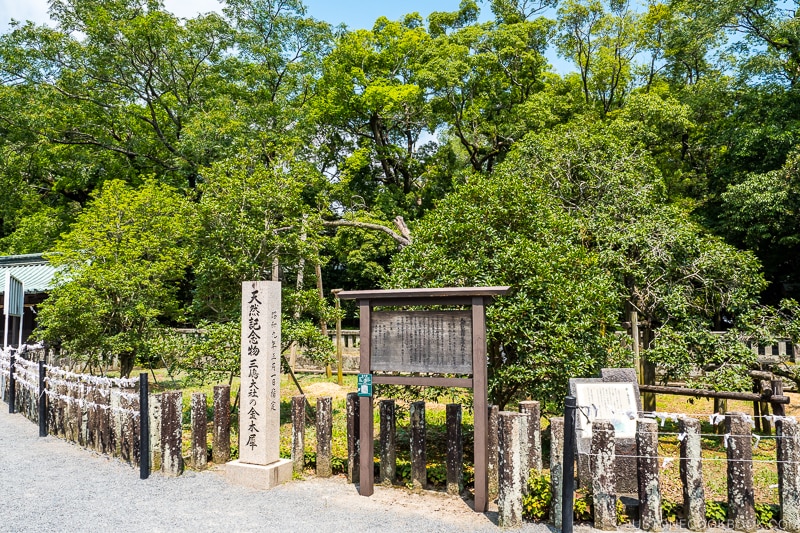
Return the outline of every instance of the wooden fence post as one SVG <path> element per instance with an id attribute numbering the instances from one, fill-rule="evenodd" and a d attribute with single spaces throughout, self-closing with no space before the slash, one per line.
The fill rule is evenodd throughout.
<path id="1" fill-rule="evenodd" d="M 332 475 L 332 397 L 317 397 L 316 430 L 317 449 L 316 458 L 316 476 L 326 478 Z"/>
<path id="2" fill-rule="evenodd" d="M 661 499 L 659 483 L 658 444 L 658 423 L 652 419 L 639 419 L 637 422 L 636 435 L 638 462 L 638 491 L 639 501 L 640 529 L 647 531 L 661 531 Z"/>
<path id="3" fill-rule="evenodd" d="M 426 433 L 425 404 L 424 400 L 410 403 L 410 421 L 411 429 L 410 444 L 411 466 L 411 477 L 412 489 L 417 491 L 425 489 L 427 485 L 426 458 Z"/>
<path id="4" fill-rule="evenodd" d="M 702 474 L 700 424 L 699 420 L 685 416 L 679 419 L 679 433 L 683 435 L 680 445 L 680 474 L 682 485 L 684 511 L 686 516 L 688 529 L 695 531 L 701 531 L 705 529 L 705 501 Z"/>
<path id="5" fill-rule="evenodd" d="M 762 425 L 761 408 L 762 402 L 758 401 L 753 401 L 753 409 L 755 425 L 755 432 L 762 432 Z M 761 394 L 760 378 L 754 377 L 752 379 L 753 388 L 752 391 L 755 394 Z"/>
<path id="6" fill-rule="evenodd" d="M 499 459 L 499 472 L 500 478 L 498 496 L 498 525 L 503 528 L 515 528 L 522 526 L 523 512 L 523 472 L 526 462 L 523 457 L 524 442 L 527 438 L 527 434 L 525 420 L 528 415 L 504 411 L 499 413 L 498 418 L 499 433 L 498 437 Z"/>
<path id="7" fill-rule="evenodd" d="M 305 395 L 292 396 L 292 409 L 291 413 L 292 425 L 291 456 L 293 464 L 293 472 L 299 474 L 303 473 L 304 467 L 305 422 Z"/>
<path id="8" fill-rule="evenodd" d="M 199 392 L 194 392 L 191 397 L 191 458 L 192 466 L 196 469 L 202 469 L 206 467 L 207 463 L 207 405 L 206 394 Z"/>
<path id="9" fill-rule="evenodd" d="M 776 379 L 771 381 L 772 396 L 783 396 L 783 381 L 780 379 Z M 783 404 L 777 403 L 772 403 L 772 410 L 774 415 L 783 417 L 785 414 L 785 408 Z"/>
<path id="10" fill-rule="evenodd" d="M 550 511 L 551 521 L 556 530 L 560 530 L 562 526 L 562 513 L 563 469 L 564 431 L 564 417 L 555 417 L 550 419 L 550 469 L 551 491 L 551 502 Z"/>
<path id="11" fill-rule="evenodd" d="M 727 463 L 728 513 L 728 519 L 733 522 L 733 530 L 749 532 L 756 530 L 752 461 L 752 438 L 750 424 L 743 413 L 730 413 L 726 415 Z"/>
<path id="12" fill-rule="evenodd" d="M 776 423 L 778 439 L 778 459 L 779 493 L 781 512 L 780 528 L 790 533 L 800 533 L 800 429 L 796 420 L 781 418 Z"/>
<path id="13" fill-rule="evenodd" d="M 396 437 L 396 426 L 395 401 L 391 399 L 388 399 L 379 401 L 380 421 L 380 471 L 382 484 L 386 485 L 390 485 L 394 482 L 396 475 L 396 451 L 395 447 Z"/>
<path id="14" fill-rule="evenodd" d="M 231 412 L 230 403 L 230 385 L 218 385 L 213 388 L 214 402 L 214 420 L 212 442 L 212 459 L 214 463 L 218 465 L 228 462 L 230 459 Z"/>
<path id="15" fill-rule="evenodd" d="M 597 419 L 592 424 L 591 458 L 592 472 L 592 491 L 594 506 L 594 528 L 602 530 L 615 530 L 617 526 L 615 485 L 616 487 L 615 462 L 615 433 L 613 424 L 609 420 Z"/>
<path id="16" fill-rule="evenodd" d="M 346 401 L 347 429 L 348 455 L 348 460 L 347 479 L 348 483 L 359 483 L 359 468 L 360 464 L 359 457 L 359 434 L 360 430 L 359 403 L 358 393 L 352 392 L 347 394 Z"/>
<path id="17" fill-rule="evenodd" d="M 447 493 L 453 495 L 460 495 L 462 487 L 463 457 L 462 416 L 462 409 L 460 404 L 446 404 L 447 455 L 446 459 L 447 467 Z"/>
<path id="18" fill-rule="evenodd" d="M 761 428 L 764 433 L 769 434 L 772 432 L 771 421 L 763 417 L 770 414 L 770 402 L 761 402 L 759 408 L 759 412 L 761 424 Z M 760 389 L 756 392 L 761 393 L 771 390 L 771 383 L 767 380 L 760 381 Z"/>

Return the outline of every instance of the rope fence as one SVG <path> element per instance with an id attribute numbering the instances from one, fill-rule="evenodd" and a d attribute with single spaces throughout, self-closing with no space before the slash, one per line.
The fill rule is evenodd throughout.
<path id="1" fill-rule="evenodd" d="M 9 404 L 9 413 L 17 412 L 39 425 L 39 436 L 53 435 L 92 450 L 120 458 L 134 466 L 139 465 L 145 478 L 150 473 L 150 433 L 147 427 L 149 420 L 147 374 L 142 374 L 137 378 L 115 378 L 75 373 L 59 367 L 28 359 L 41 354 L 39 346 L 23 346 L 20 350 L 7 349 L 0 352 L 0 397 Z"/>

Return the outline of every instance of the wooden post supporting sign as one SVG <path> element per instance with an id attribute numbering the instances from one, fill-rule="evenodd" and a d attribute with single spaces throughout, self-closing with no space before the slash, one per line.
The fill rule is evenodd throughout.
<path id="1" fill-rule="evenodd" d="M 488 461 L 488 419 L 486 335 L 485 307 L 494 298 L 507 292 L 509 287 L 468 287 L 463 288 L 412 289 L 361 291 L 343 291 L 336 294 L 337 298 L 357 300 L 360 312 L 360 374 L 371 376 L 372 384 L 460 387 L 473 389 L 475 490 L 474 497 L 474 511 L 483 513 L 487 507 Z M 361 496 L 371 496 L 374 490 L 374 457 L 373 398 L 370 392 L 359 390 L 359 404 L 362 422 L 359 429 L 359 479 Z M 468 311 L 374 310 L 380 308 L 439 307 L 471 307 Z M 449 377 L 453 375 L 468 375 L 472 377 Z"/>

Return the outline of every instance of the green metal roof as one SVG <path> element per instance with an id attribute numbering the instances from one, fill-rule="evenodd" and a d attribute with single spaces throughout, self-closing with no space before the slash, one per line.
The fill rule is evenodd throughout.
<path id="1" fill-rule="evenodd" d="M 5 286 L 6 272 L 10 272 L 15 277 L 22 281 L 24 285 L 24 292 L 27 294 L 49 292 L 51 282 L 57 270 L 44 259 L 41 254 L 27 254 L 25 255 L 16 255 L 0 257 L 0 294 L 4 294 L 5 290 Z"/>

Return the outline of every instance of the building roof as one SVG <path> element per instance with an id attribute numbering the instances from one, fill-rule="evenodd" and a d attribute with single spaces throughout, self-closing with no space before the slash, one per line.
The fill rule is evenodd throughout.
<path id="1" fill-rule="evenodd" d="M 0 257 L 0 294 L 5 294 L 5 287 L 6 273 L 9 272 L 15 277 L 22 281 L 24 286 L 24 293 L 29 294 L 49 292 L 51 282 L 57 270 L 47 260 L 43 259 L 42 254 L 27 254 L 25 255 L 18 255 L 4 256 Z"/>

